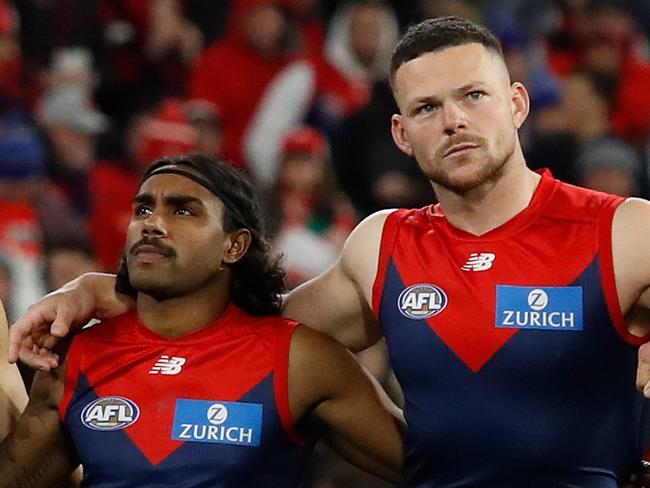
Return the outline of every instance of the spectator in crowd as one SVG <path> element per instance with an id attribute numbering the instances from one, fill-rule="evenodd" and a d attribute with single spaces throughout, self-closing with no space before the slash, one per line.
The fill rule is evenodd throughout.
<path id="1" fill-rule="evenodd" d="M 79 214 L 87 215 L 91 206 L 91 196 L 88 191 L 88 177 L 96 162 L 97 136 L 108 128 L 108 119 L 93 107 L 89 94 L 81 86 L 71 85 L 52 88 L 44 94 L 39 111 L 39 120 L 46 130 L 51 149 L 50 173 L 53 179 L 66 195 L 71 205 Z"/>
<path id="2" fill-rule="evenodd" d="M 181 97 L 185 95 L 188 75 L 203 47 L 203 35 L 196 25 L 185 16 L 185 2 L 174 0 L 97 0 L 103 38 L 103 50 L 97 59 L 100 66 L 101 78 L 97 95 L 100 106 L 121 126 L 126 123 L 142 101 L 149 106 L 166 97 Z"/>
<path id="3" fill-rule="evenodd" d="M 635 149 L 613 136 L 609 136 L 587 143 L 582 150 L 578 157 L 578 165 L 580 172 L 580 184 L 588 188 L 628 197 L 638 196 L 640 191 L 639 182 L 639 174 L 641 170 L 640 158 Z"/>
<path id="4" fill-rule="evenodd" d="M 323 52 L 325 43 L 325 23 L 321 3 L 317 0 L 288 0 L 287 5 L 289 14 L 292 21 L 296 39 L 295 41 L 298 46 L 299 50 L 307 54 L 314 54 L 319 55 Z"/>
<path id="5" fill-rule="evenodd" d="M 20 106 L 25 104 L 28 93 L 26 88 L 23 67 L 22 53 L 19 41 L 18 34 L 19 20 L 16 11 L 8 0 L 0 0 L 0 108 L 4 106 Z"/>
<path id="6" fill-rule="evenodd" d="M 186 104 L 185 109 L 188 118 L 196 133 L 196 153 L 207 155 L 218 159 L 222 159 L 223 147 L 224 142 L 223 129 L 220 110 L 212 103 L 206 100 L 189 100 Z"/>
<path id="7" fill-rule="evenodd" d="M 21 280 L 15 280 L 12 292 L 12 312 L 20 313 L 43 293 L 43 285 L 39 278 L 39 267 L 42 254 L 42 244 L 43 232 L 39 215 L 37 200 L 45 202 L 47 188 L 44 144 L 28 121 L 23 113 L 13 110 L 0 114 L 0 251 L 7 259 L 10 275 L 21 276 Z"/>
<path id="8" fill-rule="evenodd" d="M 344 120 L 332 139 L 332 160 L 342 188 L 362 215 L 368 215 L 373 212 L 385 208 L 423 206 L 433 198 L 433 193 L 427 182 L 421 177 L 421 173 L 414 159 L 399 151 L 393 142 L 388 125 L 384 122 L 398 111 L 387 81 L 383 80 L 374 84 L 371 99 L 368 105 Z"/>
<path id="9" fill-rule="evenodd" d="M 44 74 L 44 81 L 46 88 L 46 92 L 52 93 L 59 90 L 64 91 L 67 89 L 76 89 L 85 99 L 92 100 L 93 92 L 98 82 L 97 75 L 93 66 L 93 55 L 88 49 L 81 47 L 68 47 L 54 50 L 49 69 Z M 93 105 L 89 101 L 88 105 Z"/>
<path id="10" fill-rule="evenodd" d="M 283 70 L 294 57 L 289 54 L 286 42 L 289 27 L 279 0 L 233 0 L 226 35 L 206 48 L 191 76 L 189 93 L 191 98 L 208 100 L 220 108 L 224 127 L 224 140 L 223 157 L 239 167 L 246 167 L 246 160 L 242 146 L 246 131 L 268 86 L 278 73 Z"/>
<path id="11" fill-rule="evenodd" d="M 217 2 L 207 2 L 203 0 L 189 0 L 182 3 L 186 18 L 200 29 L 204 42 L 204 46 L 210 44 L 214 41 L 222 36 L 227 26 L 228 14 L 230 11 L 232 0 L 221 0 Z"/>
<path id="12" fill-rule="evenodd" d="M 282 143 L 282 156 L 277 181 L 268 210 L 271 215 L 271 227 L 275 235 L 274 248 L 283 255 L 283 266 L 287 273 L 287 285 L 292 288 L 324 271 L 334 263 L 346 238 L 356 223 L 355 214 L 351 206 L 338 190 L 329 157 L 329 149 L 323 134 L 312 128 L 300 127 L 288 133 Z"/>
<path id="13" fill-rule="evenodd" d="M 616 87 L 611 82 L 610 78 L 597 72 L 584 70 L 574 72 L 564 81 L 563 111 L 568 129 L 580 144 L 585 144 L 591 141 L 610 134 L 612 130 L 610 119 L 610 115 L 613 108 Z"/>
<path id="14" fill-rule="evenodd" d="M 395 15 L 391 8 L 383 2 L 365 0 L 348 3 L 342 3 L 330 22 L 325 49 L 326 58 L 352 82 L 370 85 L 375 81 L 386 77 L 390 61 L 390 56 L 397 41 L 399 29 Z"/>
<path id="15" fill-rule="evenodd" d="M 549 108 L 544 108 L 544 99 L 538 100 L 537 109 L 532 118 L 532 128 L 527 146 L 527 153 L 534 168 L 549 167 L 555 176 L 567 182 L 581 183 L 581 169 L 577 160 L 579 155 L 590 143 L 605 138 L 614 137 L 610 118 L 615 102 L 616 87 L 608 76 L 601 73 L 587 70 L 578 70 L 569 75 L 562 83 L 562 92 L 552 96 Z"/>
<path id="16" fill-rule="evenodd" d="M 555 72 L 566 77 L 572 72 L 581 69 L 597 72 L 609 78 L 616 88 L 611 117 L 613 131 L 618 136 L 637 146 L 642 143 L 650 127 L 650 96 L 645 88 L 650 84 L 650 64 L 647 57 L 643 52 L 647 49 L 648 41 L 636 24 L 631 4 L 624 0 L 591 0 L 587 2 L 567 2 L 563 30 L 550 38 L 549 47 L 549 57 L 550 65 Z"/>
<path id="17" fill-rule="evenodd" d="M 206 49 L 190 80 L 190 98 L 207 100 L 219 107 L 224 129 L 223 157 L 237 166 L 250 168 L 252 175 L 260 185 L 270 187 L 275 176 L 273 171 L 278 155 L 280 140 L 288 129 L 309 119 L 323 128 L 363 105 L 367 98 L 320 54 L 306 47 L 301 51 L 291 41 L 292 26 L 286 13 L 286 2 L 278 0 L 235 0 L 233 4 L 226 35 Z"/>
<path id="18" fill-rule="evenodd" d="M 98 270 L 98 266 L 95 262 L 90 244 L 83 239 L 70 239 L 68 240 L 49 244 L 46 249 L 44 257 L 45 265 L 45 278 L 46 286 L 49 291 L 56 289 L 86 272 Z"/>

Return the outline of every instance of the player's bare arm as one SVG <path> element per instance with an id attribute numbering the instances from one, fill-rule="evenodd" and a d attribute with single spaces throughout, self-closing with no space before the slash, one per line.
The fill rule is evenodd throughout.
<path id="1" fill-rule="evenodd" d="M 130 298 L 115 291 L 115 275 L 100 273 L 86 273 L 57 290 L 47 295 L 32 305 L 16 322 L 11 328 L 9 344 L 9 361 L 16 362 L 18 357 L 32 367 L 47 370 L 57 366 L 58 357 L 50 352 L 58 341 L 69 333 L 72 327 L 84 325 L 92 318 L 110 318 L 124 313 L 134 306 L 134 302 Z"/>
<path id="2" fill-rule="evenodd" d="M 404 452 L 403 438 L 405 427 L 401 412 L 390 400 L 385 393 L 360 366 L 351 353 L 325 334 L 301 326 L 294 333 L 290 349 L 289 370 L 289 401 L 292 417 L 296 420 L 298 432 L 313 437 L 317 436 L 326 442 L 345 459 L 365 470 L 392 482 L 400 481 Z"/>
<path id="3" fill-rule="evenodd" d="M 8 330 L 8 325 L 2 302 L 0 302 L 0 441 L 7 435 L 25 407 L 28 400 L 24 385 L 16 365 L 8 363 L 7 358 Z"/>
<path id="4" fill-rule="evenodd" d="M 283 314 L 326 333 L 353 351 L 363 350 L 377 342 L 382 336 L 381 328 L 371 310 L 372 290 L 377 268 L 381 236 L 384 222 L 392 210 L 387 210 L 373 214 L 358 225 L 348 238 L 338 261 L 332 268 L 322 275 L 311 280 L 292 291 L 285 300 Z"/>
<path id="5" fill-rule="evenodd" d="M 634 198 L 628 200 L 620 206 L 615 215 L 613 226 L 613 251 L 617 288 L 620 304 L 627 321 L 630 325 L 630 330 L 634 335 L 642 336 L 650 332 L 650 259 L 648 259 L 650 246 L 650 202 Z M 646 397 L 650 398 L 650 344 L 644 344 L 639 350 L 639 361 L 637 373 L 637 387 L 643 390 Z"/>
<path id="6" fill-rule="evenodd" d="M 647 319 L 647 315 L 650 310 L 650 260 L 648 256 L 650 245 L 650 202 L 634 198 L 622 203 L 615 213 L 612 231 L 612 249 L 617 290 L 621 309 L 630 326 L 630 332 L 642 337 L 650 332 L 650 323 Z"/>
<path id="7" fill-rule="evenodd" d="M 30 394 L 30 400 L 15 429 L 0 446 L 0 488 L 28 487 L 33 488 L 51 488 L 55 486 L 71 486 L 70 476 L 78 465 L 75 452 L 61 424 L 58 412 L 58 405 L 63 391 L 65 371 L 65 361 L 62 366 L 49 372 L 40 372 L 36 374 Z"/>

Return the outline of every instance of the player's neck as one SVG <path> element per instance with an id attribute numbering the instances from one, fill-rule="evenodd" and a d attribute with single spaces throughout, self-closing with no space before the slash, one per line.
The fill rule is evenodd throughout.
<path id="1" fill-rule="evenodd" d="M 191 294 L 160 300 L 142 293 L 138 295 L 136 305 L 139 319 L 149 329 L 164 337 L 173 338 L 198 330 L 215 321 L 224 311 L 230 300 L 228 281 L 207 284 Z"/>
<path id="2" fill-rule="evenodd" d="M 489 182 L 482 186 L 463 195 L 459 195 L 443 189 L 436 188 L 436 192 L 447 219 L 453 226 L 478 236 L 486 233 L 502 225 L 528 207 L 540 180 L 541 176 L 527 168 L 522 156 L 521 161 L 511 162 L 504 168 L 503 174 L 493 181 Z"/>

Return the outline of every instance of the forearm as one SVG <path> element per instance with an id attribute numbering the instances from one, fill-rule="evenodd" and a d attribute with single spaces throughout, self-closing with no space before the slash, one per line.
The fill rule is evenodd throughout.
<path id="1" fill-rule="evenodd" d="M 28 407 L 19 421 L 16 429 L 0 446 L 0 488 L 50 488 L 60 483 L 64 484 L 67 478 L 74 470 L 78 466 L 70 440 L 60 424 L 56 410 L 45 410 L 39 407 Z"/>
<path id="2" fill-rule="evenodd" d="M 293 411 L 300 412 L 304 409 L 309 413 L 302 427 L 323 439 L 342 457 L 357 466 L 388 481 L 397 482 L 401 479 L 404 453 L 404 425 L 402 413 L 390 400 L 382 388 L 358 363 L 352 354 L 334 341 L 304 326 L 295 331 L 290 354 L 290 375 L 289 380 L 293 393 Z M 312 398 L 312 403 L 301 403 Z"/>
<path id="3" fill-rule="evenodd" d="M 65 341 L 57 346 L 57 351 L 63 359 L 61 366 L 49 372 L 37 372 L 30 393 L 29 403 L 18 421 L 14 430 L 0 446 L 0 488 L 51 488 L 61 482 L 66 486 L 70 486 L 68 477 L 79 464 L 74 447 L 59 417 L 58 407 L 63 393 L 65 374 L 67 366 L 67 351 L 70 341 Z"/>
<path id="4" fill-rule="evenodd" d="M 76 298 L 88 302 L 81 305 L 80 309 L 92 310 L 92 315 L 99 318 L 109 317 L 122 313 L 126 310 L 133 307 L 133 300 L 128 296 L 118 293 L 115 288 L 116 278 L 114 274 L 92 272 L 84 274 L 68 283 L 61 288 L 61 291 L 69 291 L 76 290 L 80 293 Z"/>
<path id="5" fill-rule="evenodd" d="M 101 273 L 88 273 L 68 283 L 63 287 L 47 295 L 32 305 L 28 309 L 14 324 L 11 328 L 9 344 L 9 360 L 14 363 L 19 358 L 31 367 L 46 370 L 57 366 L 58 358 L 52 352 L 53 346 L 57 344 L 61 338 L 85 324 L 92 318 L 109 318 L 125 313 L 134 307 L 134 301 L 126 295 L 118 294 L 115 290 L 115 276 Z"/>
<path id="6" fill-rule="evenodd" d="M 347 427 L 342 429 L 330 426 L 323 429 L 320 434 L 323 440 L 336 452 L 348 462 L 368 472 L 391 482 L 398 484 L 403 478 L 404 443 L 405 427 L 402 413 L 391 401 L 381 387 L 376 383 L 376 398 L 372 401 L 372 405 L 367 405 L 368 397 L 364 400 L 364 405 L 358 407 L 358 413 L 348 409 L 346 419 L 340 422 Z"/>

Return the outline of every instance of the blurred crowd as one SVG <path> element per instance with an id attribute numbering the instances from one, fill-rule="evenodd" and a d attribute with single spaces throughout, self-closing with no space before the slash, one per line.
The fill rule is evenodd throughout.
<path id="1" fill-rule="evenodd" d="M 650 0 L 143 0 L 0 0 L 0 296 L 12 319 L 44 293 L 89 270 L 115 271 L 121 254 L 133 196 L 142 173 L 150 162 L 165 155 L 196 151 L 224 159 L 247 171 L 260 190 L 275 249 L 283 254 L 290 288 L 326 270 L 334 262 L 345 239 L 358 220 L 379 208 L 422 206 L 436 199 L 413 160 L 398 151 L 391 139 L 389 119 L 396 109 L 386 78 L 391 51 L 404 27 L 429 16 L 458 15 L 487 24 L 502 41 L 512 80 L 524 82 L 532 99 L 532 113 L 520 133 L 530 167 L 549 167 L 559 179 L 620 195 L 650 196 Z M 327 463 L 314 468 L 312 486 L 383 486 L 361 478 L 359 473 Z M 363 359 L 376 376 L 390 386 L 390 374 L 381 345 Z"/>

